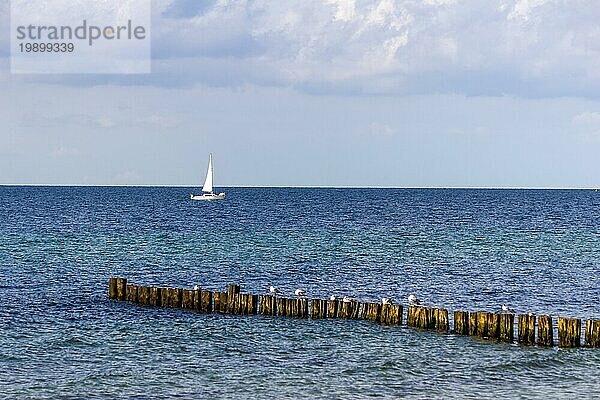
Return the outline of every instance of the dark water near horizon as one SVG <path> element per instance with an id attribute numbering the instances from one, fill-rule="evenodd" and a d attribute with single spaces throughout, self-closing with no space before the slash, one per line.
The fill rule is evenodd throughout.
<path id="1" fill-rule="evenodd" d="M 466 337 L 417 332 L 405 327 L 388 328 L 362 321 L 323 321 L 202 315 L 175 310 L 152 309 L 108 301 L 106 296 L 108 276 L 125 276 L 135 283 L 223 289 L 228 282 L 240 282 L 244 291 L 262 293 L 273 283 L 288 293 L 301 286 L 313 297 L 348 294 L 363 300 L 378 300 L 385 295 L 403 303 L 411 292 L 427 303 L 455 309 L 496 311 L 505 302 L 518 311 L 600 319 L 600 192 L 581 190 L 226 188 L 227 200 L 209 203 L 188 201 L 190 188 L 90 187 L 0 187 L 0 398 L 277 398 L 600 398 L 600 349 L 556 350 L 487 343 Z"/>

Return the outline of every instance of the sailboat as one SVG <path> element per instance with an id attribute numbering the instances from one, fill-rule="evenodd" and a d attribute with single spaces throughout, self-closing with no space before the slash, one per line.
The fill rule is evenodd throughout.
<path id="1" fill-rule="evenodd" d="M 203 194 L 199 195 L 190 194 L 191 200 L 221 200 L 225 198 L 225 193 L 223 192 L 216 194 L 213 193 L 213 174 L 212 153 L 209 156 L 209 161 L 207 173 L 204 184 L 202 190 Z"/>

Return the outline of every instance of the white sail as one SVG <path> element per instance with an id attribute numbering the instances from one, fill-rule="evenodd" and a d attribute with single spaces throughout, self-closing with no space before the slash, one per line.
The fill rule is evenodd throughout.
<path id="1" fill-rule="evenodd" d="M 208 169 L 205 181 L 203 186 L 202 191 L 208 193 L 212 193 L 213 189 L 213 173 L 212 158 L 212 154 L 210 154 L 209 159 Z"/>

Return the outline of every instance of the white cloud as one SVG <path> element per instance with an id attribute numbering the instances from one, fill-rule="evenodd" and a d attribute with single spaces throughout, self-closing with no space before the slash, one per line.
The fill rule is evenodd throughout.
<path id="1" fill-rule="evenodd" d="M 391 136 L 394 134 L 394 130 L 387 124 L 375 122 L 372 122 L 370 125 L 369 130 L 370 128 L 370 133 L 375 136 Z"/>
<path id="2" fill-rule="evenodd" d="M 214 1 L 201 8 L 172 16 L 167 11 L 185 2 L 181 0 L 160 0 L 155 3 L 153 33 L 154 75 L 134 78 L 139 84 L 172 85 L 206 84 L 210 86 L 242 86 L 246 84 L 269 86 L 291 86 L 314 92 L 338 92 L 398 94 L 431 93 L 457 93 L 471 95 L 512 95 L 530 97 L 574 96 L 597 97 L 600 90 L 600 7 L 592 0 L 574 2 L 535 0 L 498 0 L 494 2 L 442 0 L 302 0 L 280 2 L 265 0 Z M 133 77 L 112 77 L 112 81 L 131 82 Z M 89 77 L 96 82 L 103 77 Z"/>
<path id="3" fill-rule="evenodd" d="M 575 124 L 587 126 L 591 126 L 596 125 L 600 126 L 600 112 L 587 111 L 578 114 L 573 117 L 572 120 Z"/>
<path id="4" fill-rule="evenodd" d="M 51 150 L 50 155 L 55 158 L 59 158 L 78 157 L 82 155 L 82 152 L 78 149 L 74 147 L 68 146 L 62 144 L 56 147 L 55 147 Z"/>
<path id="5" fill-rule="evenodd" d="M 356 14 L 356 0 L 327 0 L 328 3 L 336 6 L 336 11 L 334 17 L 335 20 L 338 21 L 348 22 L 355 18 Z"/>

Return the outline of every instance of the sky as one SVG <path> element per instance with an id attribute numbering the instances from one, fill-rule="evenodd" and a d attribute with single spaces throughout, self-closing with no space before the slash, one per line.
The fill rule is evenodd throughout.
<path id="1" fill-rule="evenodd" d="M 408 187 L 600 187 L 600 8 L 593 0 L 463 0 L 373 0 L 281 0 L 153 0 L 152 5 L 152 74 L 73 74 L 31 75 L 10 73 L 10 10 L 8 0 L 0 0 L 0 184 L 167 185 L 202 186 L 209 153 L 214 153 L 215 186 L 377 186 Z"/>

